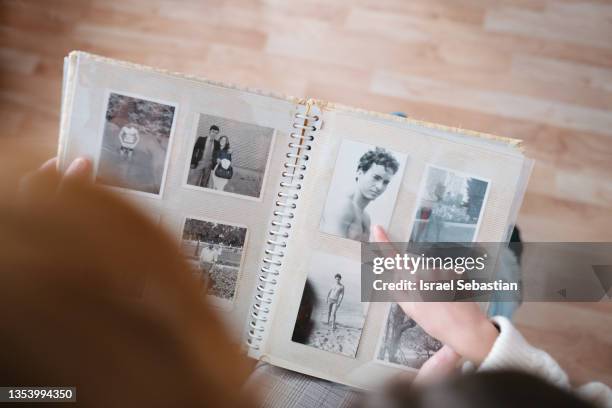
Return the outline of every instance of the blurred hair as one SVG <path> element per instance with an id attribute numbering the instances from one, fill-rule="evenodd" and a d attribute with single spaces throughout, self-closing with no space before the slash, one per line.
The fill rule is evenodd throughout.
<path id="1" fill-rule="evenodd" d="M 522 372 L 514 371 L 492 371 L 451 377 L 437 384 L 430 385 L 426 387 L 411 387 L 404 381 L 395 381 L 389 385 L 381 398 L 375 401 L 369 401 L 367 406 L 374 406 L 378 408 L 397 408 L 401 407 L 418 408 L 489 408 L 493 407 L 500 408 L 530 407 L 583 408 L 594 408 L 594 406 L 566 390 L 557 387 L 536 376 Z"/>
<path id="2" fill-rule="evenodd" d="M 5 150 L 0 154 L 0 198 L 0 320 L 0 384 L 19 386 L 75 386 L 77 400 L 81 405 L 92 407 L 125 406 L 246 406 L 250 403 L 238 390 L 249 374 L 249 363 L 240 355 L 217 317 L 205 302 L 173 238 L 165 234 L 145 215 L 115 194 L 80 180 L 62 179 L 53 169 L 18 181 L 24 167 L 15 164 L 19 156 Z"/>

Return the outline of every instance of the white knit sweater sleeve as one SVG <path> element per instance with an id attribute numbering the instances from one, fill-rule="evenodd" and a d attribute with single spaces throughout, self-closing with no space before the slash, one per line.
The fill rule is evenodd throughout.
<path id="1" fill-rule="evenodd" d="M 499 315 L 491 319 L 499 329 L 500 333 L 490 352 L 478 369 L 478 371 L 484 371 L 506 369 L 515 369 L 531 373 L 549 381 L 553 384 L 562 388 L 569 389 L 570 387 L 568 376 L 555 360 L 547 353 L 530 345 L 508 319 Z M 582 397 L 602 407 L 612 407 L 612 391 L 605 384 L 593 382 L 582 386 L 575 390 Z"/>

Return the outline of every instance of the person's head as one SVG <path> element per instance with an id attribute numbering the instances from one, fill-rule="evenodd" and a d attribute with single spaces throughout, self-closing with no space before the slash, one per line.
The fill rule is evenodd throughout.
<path id="1" fill-rule="evenodd" d="M 568 391 L 554 386 L 542 379 L 531 374 L 517 371 L 492 371 L 451 377 L 430 385 L 411 386 L 404 381 L 397 380 L 388 386 L 386 391 L 376 405 L 377 407 L 444 408 L 448 407 L 463 408 L 483 408 L 496 407 L 505 408 L 527 406 L 590 408 L 594 406 Z M 374 405 L 372 400 L 370 405 Z"/>
<path id="2" fill-rule="evenodd" d="M 341 283 L 340 282 L 342 278 L 340 274 L 338 272 L 334 277 L 337 283 Z"/>
<path id="3" fill-rule="evenodd" d="M 211 125 L 209 129 L 209 135 L 213 137 L 216 137 L 218 134 L 220 130 L 218 126 L 216 125 Z"/>
<path id="4" fill-rule="evenodd" d="M 386 150 L 377 146 L 374 150 L 370 150 L 361 156 L 357 169 L 356 181 L 358 190 L 361 195 L 367 199 L 374 200 L 385 191 L 393 176 L 399 170 L 399 162 Z"/>
<path id="5" fill-rule="evenodd" d="M 228 150 L 230 147 L 229 138 L 225 135 L 223 135 L 219 137 L 219 145 L 221 150 Z"/>

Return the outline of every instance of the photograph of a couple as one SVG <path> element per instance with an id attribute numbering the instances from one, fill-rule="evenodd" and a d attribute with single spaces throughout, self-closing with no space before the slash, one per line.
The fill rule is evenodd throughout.
<path id="1" fill-rule="evenodd" d="M 303 292 L 301 301 L 292 336 L 292 341 L 317 348 L 351 357 L 355 357 L 361 337 L 367 311 L 367 304 L 361 302 L 360 281 L 360 263 L 344 258 L 319 252 L 313 257 Z"/>
<path id="2" fill-rule="evenodd" d="M 199 114 L 196 135 L 190 147 L 189 168 L 187 178 L 187 185 L 195 187 L 256 198 L 260 197 L 265 177 L 274 134 L 274 129 L 205 114 Z"/>

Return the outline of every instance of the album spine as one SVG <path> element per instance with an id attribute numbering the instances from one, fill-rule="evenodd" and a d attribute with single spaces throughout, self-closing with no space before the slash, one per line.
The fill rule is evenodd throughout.
<path id="1" fill-rule="evenodd" d="M 248 347 L 255 351 L 260 350 L 269 321 L 270 314 L 280 277 L 283 263 L 292 232 L 292 225 L 295 220 L 298 203 L 308 168 L 309 161 L 317 134 L 317 130 L 321 128 L 321 112 L 314 102 L 308 101 L 307 103 L 298 105 L 294 114 L 285 161 L 281 175 L 281 181 L 276 195 L 275 204 L 270 224 L 267 232 L 263 258 L 261 261 L 256 288 L 248 320 L 247 337 L 246 342 Z"/>

